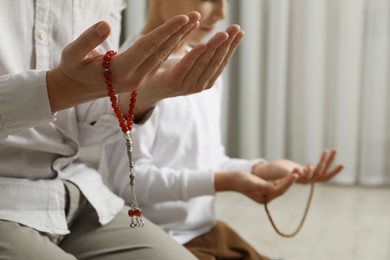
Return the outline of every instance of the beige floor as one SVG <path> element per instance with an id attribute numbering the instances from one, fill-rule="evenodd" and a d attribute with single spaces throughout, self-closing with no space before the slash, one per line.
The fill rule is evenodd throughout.
<path id="1" fill-rule="evenodd" d="M 345 187 L 326 185 L 317 185 L 312 204 L 306 221 L 300 233 L 295 238 L 285 238 L 278 236 L 272 228 L 262 205 L 257 204 L 244 196 L 234 193 L 221 193 L 217 195 L 216 209 L 218 218 L 227 222 L 234 228 L 256 248 L 264 254 L 273 257 L 279 257 L 285 260 L 390 260 L 390 188 L 367 188 Z M 309 186 L 296 185 L 285 194 L 285 196 L 272 202 L 269 207 L 281 230 L 290 231 L 295 228 L 301 217 L 309 191 Z"/>

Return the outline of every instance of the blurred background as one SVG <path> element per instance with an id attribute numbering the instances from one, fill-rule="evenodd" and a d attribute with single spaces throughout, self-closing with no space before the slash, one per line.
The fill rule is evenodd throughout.
<path id="1" fill-rule="evenodd" d="M 338 148 L 337 163 L 344 163 L 347 167 L 336 179 L 329 183 L 316 186 L 313 202 L 303 229 L 296 237 L 289 239 L 279 237 L 272 228 L 262 207 L 245 197 L 234 193 L 218 193 L 216 208 L 218 217 L 228 222 L 263 254 L 288 260 L 316 259 L 349 260 L 390 260 L 390 117 L 390 4 L 390 0 L 229 0 L 229 19 L 219 26 L 222 31 L 228 24 L 237 23 L 244 29 L 246 36 L 224 74 L 226 86 L 224 94 L 223 125 L 224 140 L 228 155 L 250 159 L 261 157 L 269 160 L 287 158 L 304 164 L 317 162 L 323 149 Z M 309 186 L 295 185 L 287 194 L 270 204 L 270 210 L 283 231 L 292 231 L 298 224 L 303 212 L 309 192 Z M 128 7 L 124 14 L 124 29 L 122 38 L 138 33 L 143 24 L 147 5 L 147 0 L 127 0 Z M 88 157 L 94 153 L 87 152 Z"/>
<path id="2" fill-rule="evenodd" d="M 249 158 L 263 157 L 269 159 L 288 158 L 304 163 L 317 161 L 323 148 L 335 148 L 339 150 L 338 161 L 346 164 L 346 169 L 334 182 L 341 184 L 355 184 L 371 186 L 385 186 L 390 184 L 390 106 L 388 102 L 390 96 L 390 0 L 230 0 L 228 5 L 230 18 L 218 28 L 222 31 L 229 23 L 237 23 L 245 30 L 246 36 L 243 41 L 224 75 L 226 86 L 225 90 L 223 127 L 227 152 L 230 156 Z M 128 0 L 128 6 L 124 19 L 125 29 L 123 37 L 137 33 L 143 24 L 147 0 Z"/>

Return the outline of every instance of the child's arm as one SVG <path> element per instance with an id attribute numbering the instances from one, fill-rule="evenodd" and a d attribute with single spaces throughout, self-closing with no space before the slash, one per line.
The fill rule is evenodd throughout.
<path id="1" fill-rule="evenodd" d="M 257 164 L 253 167 L 252 172 L 255 175 L 266 180 L 273 181 L 277 180 L 281 178 L 294 171 L 298 173 L 299 177 L 297 181 L 299 183 L 324 182 L 329 180 L 339 173 L 344 168 L 344 164 L 340 164 L 333 168 L 331 166 L 333 162 L 337 152 L 338 151 L 334 150 L 330 151 L 324 150 L 319 161 L 314 168 L 310 163 L 305 166 L 303 166 L 293 161 L 283 159 L 261 164 Z"/>
<path id="2" fill-rule="evenodd" d="M 252 174 L 245 172 L 215 172 L 214 183 L 215 189 L 217 192 L 222 191 L 234 191 L 239 192 L 243 194 L 257 202 L 262 204 L 270 201 L 280 196 L 285 193 L 288 189 L 298 178 L 298 174 L 294 172 L 289 173 L 277 183 L 275 184 L 269 182 Z"/>
<path id="3" fill-rule="evenodd" d="M 264 203 L 266 198 L 268 202 L 285 193 L 295 181 L 302 183 L 324 182 L 329 180 L 339 173 L 344 168 L 344 164 L 340 164 L 332 169 L 331 166 L 337 153 L 335 149 L 330 152 L 324 150 L 318 163 L 315 168 L 310 164 L 304 166 L 292 161 L 284 159 L 274 161 L 267 163 L 260 163 L 255 165 L 252 169 L 252 174 L 240 171 L 230 172 L 219 172 L 215 173 L 214 184 L 216 191 L 236 191 L 245 195 L 259 203 Z"/>

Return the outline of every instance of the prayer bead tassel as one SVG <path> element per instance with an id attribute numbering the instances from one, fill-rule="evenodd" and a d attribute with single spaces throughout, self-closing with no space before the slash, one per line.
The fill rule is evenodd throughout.
<path id="1" fill-rule="evenodd" d="M 105 82 L 106 86 L 111 103 L 111 105 L 118 120 L 118 123 L 124 135 L 126 142 L 127 153 L 129 161 L 130 177 L 129 175 L 130 181 L 131 194 L 130 203 L 130 208 L 128 214 L 131 219 L 130 227 L 140 227 L 144 226 L 144 222 L 142 218 L 142 211 L 138 205 L 135 194 L 135 186 L 134 163 L 132 157 L 132 138 L 131 134 L 134 116 L 137 93 L 136 91 L 133 91 L 130 96 L 130 101 L 128 113 L 126 120 L 122 112 L 117 98 L 115 94 L 110 68 L 111 62 L 111 58 L 117 54 L 117 52 L 110 50 L 112 51 L 107 51 L 103 58 L 102 65 L 104 69 L 103 76 L 104 74 Z"/>

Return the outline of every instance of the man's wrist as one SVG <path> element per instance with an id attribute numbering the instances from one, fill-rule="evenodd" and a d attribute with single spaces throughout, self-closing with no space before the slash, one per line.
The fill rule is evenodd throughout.
<path id="1" fill-rule="evenodd" d="M 53 113 L 73 106 L 105 96 L 106 91 L 103 85 L 98 84 L 84 85 L 78 82 L 73 81 L 66 75 L 58 67 L 48 71 L 46 75 L 46 79 L 48 94 L 52 111 Z"/>

